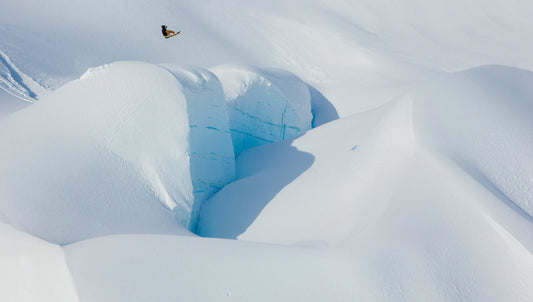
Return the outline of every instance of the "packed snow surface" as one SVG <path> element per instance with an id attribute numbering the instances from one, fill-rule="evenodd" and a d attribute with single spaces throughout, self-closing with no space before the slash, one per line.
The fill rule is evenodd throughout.
<path id="1" fill-rule="evenodd" d="M 65 260 L 64 253 L 61 247 L 47 242 L 17 230 L 6 224 L 0 223 L 0 243 L 2 247 L 0 253 L 0 301 L 59 301 L 70 302 L 79 301 L 76 289 L 74 285 L 70 271 Z"/>
<path id="2" fill-rule="evenodd" d="M 493 1 L 344 0 L 114 1 L 6 1 L 0 7 L 0 301 L 21 301 L 413 301 L 533 301 L 533 42 L 533 2 L 527 0 Z M 182 32 L 171 40 L 161 37 L 160 25 Z"/>

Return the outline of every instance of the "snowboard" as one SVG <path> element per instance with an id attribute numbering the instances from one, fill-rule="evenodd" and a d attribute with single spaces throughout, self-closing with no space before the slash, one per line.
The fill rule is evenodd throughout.
<path id="1" fill-rule="evenodd" d="M 179 34 L 181 31 L 179 31 L 174 34 L 165 36 L 164 38 L 167 39 L 175 36 Z"/>

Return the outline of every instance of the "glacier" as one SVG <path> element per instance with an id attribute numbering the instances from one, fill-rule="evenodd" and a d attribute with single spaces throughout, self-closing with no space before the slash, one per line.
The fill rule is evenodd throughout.
<path id="1" fill-rule="evenodd" d="M 117 1 L 5 1 L 0 6 L 0 301 L 34 301 L 392 301 L 533 301 L 533 172 L 532 159 L 533 40 L 525 38 L 533 35 L 533 1 L 385 0 L 363 1 L 339 0 Z M 161 23 L 182 31 L 179 37 L 164 40 L 160 31 Z M 294 114 L 269 115 L 269 111 L 283 113 L 285 107 Z"/>
<path id="2" fill-rule="evenodd" d="M 91 68 L 77 80 L 73 81 L 36 103 L 5 118 L 0 131 L 0 138 L 6 145 L 0 150 L 1 184 L 0 219 L 27 232 L 55 243 L 63 244 L 103 235 L 138 232 L 168 234 L 183 234 L 176 220 L 187 229 L 194 231 L 203 201 L 235 179 L 235 158 L 238 152 L 255 145 L 235 143 L 232 125 L 236 124 L 230 113 L 233 108 L 227 98 L 234 86 L 224 87 L 224 83 L 233 80 L 232 73 L 252 74 L 233 67 L 227 72 L 221 67 L 215 69 L 220 75 L 203 68 L 168 64 L 160 65 L 130 61 L 123 61 Z M 311 124 L 312 119 L 309 93 L 305 84 L 286 72 L 277 76 L 288 85 L 299 84 L 281 94 L 279 85 L 271 87 L 270 82 L 247 100 L 240 100 L 242 112 L 263 106 L 277 108 L 284 111 L 275 111 L 279 116 L 255 111 L 249 114 L 265 115 L 279 123 L 271 126 L 279 131 L 268 140 L 275 141 L 303 133 Z M 241 132 L 253 137 L 262 137 L 275 131 L 239 121 Z M 298 123 L 304 125 L 296 132 L 278 130 L 289 129 Z M 67 231 L 62 230 L 65 225 L 70 226 Z"/>

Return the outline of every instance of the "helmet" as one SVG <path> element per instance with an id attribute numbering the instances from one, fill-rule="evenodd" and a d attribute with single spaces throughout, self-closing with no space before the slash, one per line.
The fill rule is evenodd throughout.
<path id="1" fill-rule="evenodd" d="M 163 25 L 160 27 L 165 28 L 166 28 L 166 25 Z"/>

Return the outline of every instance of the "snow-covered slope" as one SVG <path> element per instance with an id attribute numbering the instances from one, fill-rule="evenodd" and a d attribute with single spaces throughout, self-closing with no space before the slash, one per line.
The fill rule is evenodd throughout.
<path id="1" fill-rule="evenodd" d="M 227 112 L 236 108 L 227 97 L 217 76 L 209 71 L 199 68 L 168 65 L 164 67 L 138 62 L 119 62 L 90 69 L 79 80 L 73 81 L 38 103 L 5 119 L 0 130 L 0 139 L 7 144 L 0 150 L 2 171 L 0 214 L 2 220 L 33 234 L 57 243 L 68 243 L 101 235 L 127 233 L 181 233 L 178 223 L 194 231 L 201 203 L 235 178 L 234 144 L 240 151 L 254 146 L 255 142 L 232 143 L 233 133 L 244 133 L 252 137 L 266 137 L 272 142 L 304 133 L 311 125 L 311 101 L 307 86 L 290 74 L 283 75 L 302 86 L 282 91 L 268 82 L 252 96 L 239 101 L 240 112 L 256 118 L 248 121 Z M 218 67 L 219 76 L 226 82 L 236 80 L 232 73 L 250 74 L 244 69 Z M 239 87 L 227 86 L 226 93 L 242 93 Z M 258 126 L 255 120 L 263 120 L 265 124 Z M 65 225 L 70 226 L 68 231 L 62 230 Z M 242 85 L 254 85 L 244 81 Z"/>
<path id="2" fill-rule="evenodd" d="M 288 247 L 213 239 L 172 236 L 155 236 L 124 235 L 98 238 L 80 242 L 64 248 L 67 263 L 70 267 L 82 301 L 221 301 L 226 300 L 249 301 L 343 301 L 355 296 L 356 290 L 348 269 L 348 263 L 323 251 L 300 247 Z"/>
<path id="3" fill-rule="evenodd" d="M 79 301 L 69 268 L 67 266 L 62 249 L 58 246 L 28 235 L 0 222 L 0 268 L 0 300 L 5 301 L 61 301 L 70 302 Z"/>
<path id="4" fill-rule="evenodd" d="M 315 129 L 295 141 L 273 144 L 245 151 L 237 161 L 237 179 L 204 204 L 198 229 L 200 235 L 271 243 L 325 245 L 351 259 L 350 271 L 359 286 L 365 289 L 365 298 L 375 301 L 407 300 L 442 301 L 527 301 L 533 298 L 533 293 L 528 285 L 533 281 L 533 220 L 530 212 L 533 142 L 533 125 L 529 117 L 533 116 L 533 73 L 523 70 L 498 66 L 487 66 L 457 73 L 428 84 L 381 108 L 330 123 Z"/>
<path id="5" fill-rule="evenodd" d="M 0 299 L 25 300 L 136 301 L 216 300 L 265 301 L 533 301 L 533 265 L 533 102 L 533 43 L 526 38 L 533 35 L 533 2 L 525 0 L 498 1 L 338 0 L 120 1 L 6 1 L 0 5 L 0 216 L 4 279 Z M 160 24 L 183 32 L 170 40 L 161 38 Z M 61 249 L 23 232 L 66 245 Z M 186 228 L 203 236 L 233 239 L 200 238 Z"/>
<path id="6" fill-rule="evenodd" d="M 239 238 L 258 241 L 293 243 L 305 241 L 336 241 L 356 229 L 364 228 L 389 202 L 404 177 L 402 171 L 416 152 L 430 153 L 454 163 L 506 203 L 516 204 L 519 212 L 531 217 L 531 180 L 533 173 L 530 157 L 533 152 L 533 124 L 529 117 L 533 115 L 533 74 L 527 71 L 499 66 L 488 66 L 454 74 L 431 83 L 381 108 L 328 124 L 313 130 L 295 141 L 270 145 L 246 151 L 238 160 L 237 181 L 229 185 L 205 204 L 200 221 L 199 233 L 208 236 L 234 237 L 241 234 Z M 241 233 L 236 233 L 237 225 Z"/>
<path id="7" fill-rule="evenodd" d="M 164 69 L 150 64 L 125 62 L 102 67 L 88 72 L 80 79 L 65 86 L 49 97 L 4 119 L 0 127 L 0 136 L 4 146 L 0 149 L 1 175 L 0 191 L 2 196 L 0 216 L 2 220 L 28 232 L 56 243 L 66 243 L 109 233 L 149 232 L 180 233 L 171 210 L 178 206 L 191 208 L 193 198 L 189 167 L 187 138 L 189 131 L 185 97 L 177 79 Z M 188 221 L 187 215 L 179 218 Z"/>
<path id="8" fill-rule="evenodd" d="M 525 0 L 502 1 L 482 0 L 475 3 L 442 0 L 425 3 L 415 0 L 402 1 L 384 0 L 370 2 L 339 0 L 294 0 L 290 1 L 234 0 L 227 2 L 170 1 L 159 0 L 148 3 L 140 1 L 76 1 L 67 5 L 62 0 L 38 1 L 4 1 L 0 15 L 0 48 L 21 71 L 55 89 L 68 80 L 76 78 L 88 68 L 119 60 L 137 60 L 159 63 L 169 62 L 195 65 L 205 68 L 232 62 L 279 68 L 292 72 L 322 92 L 335 106 L 341 116 L 377 107 L 425 78 L 441 72 L 495 63 L 533 69 L 533 45 L 523 38 L 533 35 L 533 3 Z M 166 40 L 160 34 L 160 24 L 182 32 L 177 38 Z"/>

